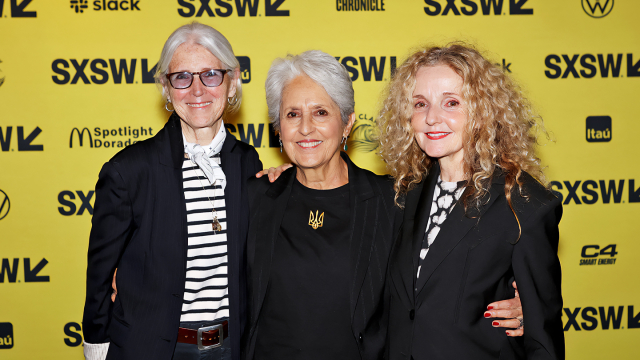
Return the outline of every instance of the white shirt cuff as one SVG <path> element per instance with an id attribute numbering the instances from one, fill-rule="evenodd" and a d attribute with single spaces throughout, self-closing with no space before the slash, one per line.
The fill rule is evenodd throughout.
<path id="1" fill-rule="evenodd" d="M 108 352 L 109 343 L 101 343 L 93 344 L 84 342 L 84 348 L 83 352 L 86 360 L 105 360 Z"/>

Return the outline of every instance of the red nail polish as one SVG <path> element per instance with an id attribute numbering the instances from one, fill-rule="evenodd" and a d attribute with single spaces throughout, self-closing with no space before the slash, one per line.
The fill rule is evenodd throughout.
<path id="1" fill-rule="evenodd" d="M 492 310 L 493 308 L 494 307 L 490 305 L 488 306 L 487 307 L 488 310 Z"/>
<path id="2" fill-rule="evenodd" d="M 494 326 L 498 326 L 499 324 L 499 322 L 497 321 L 493 321 L 492 324 Z"/>
<path id="3" fill-rule="evenodd" d="M 485 312 L 484 315 L 485 318 L 491 317 L 491 313 L 487 312 Z"/>

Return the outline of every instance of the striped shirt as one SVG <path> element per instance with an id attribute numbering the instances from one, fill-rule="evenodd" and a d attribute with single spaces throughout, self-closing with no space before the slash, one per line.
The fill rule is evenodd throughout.
<path id="1" fill-rule="evenodd" d="M 180 322 L 208 321 L 229 317 L 228 280 L 228 272 L 226 211 L 224 191 L 219 184 L 210 185 L 201 169 L 188 158 L 183 163 L 183 188 L 186 202 L 188 233 L 188 242 L 187 265 L 185 289 Z M 213 214 L 212 210 L 215 205 L 216 215 L 223 231 L 214 232 L 212 228 Z M 211 158 L 220 165 L 220 155 L 216 155 Z"/>

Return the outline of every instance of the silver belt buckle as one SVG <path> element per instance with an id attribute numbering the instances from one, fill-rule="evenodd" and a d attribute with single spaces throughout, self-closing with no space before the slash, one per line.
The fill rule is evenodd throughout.
<path id="1" fill-rule="evenodd" d="M 199 328 L 197 332 L 197 342 L 198 348 L 199 350 L 203 350 L 220 347 L 223 343 L 224 334 L 223 333 L 223 326 L 222 324 L 218 324 L 212 326 Z M 218 329 L 219 331 L 219 343 L 217 344 L 205 346 L 202 345 L 202 336 L 203 332 L 214 330 L 215 330 Z"/>

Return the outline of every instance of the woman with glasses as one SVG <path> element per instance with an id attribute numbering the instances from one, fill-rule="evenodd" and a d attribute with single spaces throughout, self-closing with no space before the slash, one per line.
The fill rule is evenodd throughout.
<path id="1" fill-rule="evenodd" d="M 242 91 L 239 64 L 227 39 L 215 29 L 198 22 L 179 27 L 168 39 L 163 48 L 155 77 L 171 115 L 163 129 L 150 139 L 127 147 L 103 166 L 96 187 L 96 198 L 89 244 L 86 295 L 83 323 L 85 358 L 90 359 L 239 359 L 240 341 L 245 321 L 246 295 L 245 254 L 248 213 L 246 180 L 263 168 L 254 148 L 239 141 L 226 132 L 223 122 L 226 115 L 239 109 Z M 117 278 L 117 293 L 111 289 Z"/>

